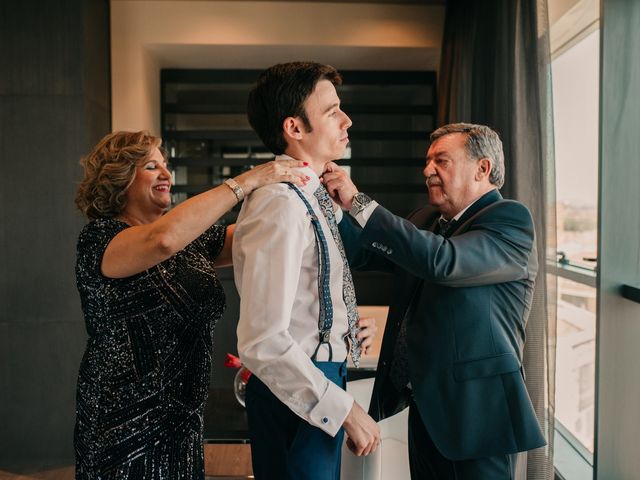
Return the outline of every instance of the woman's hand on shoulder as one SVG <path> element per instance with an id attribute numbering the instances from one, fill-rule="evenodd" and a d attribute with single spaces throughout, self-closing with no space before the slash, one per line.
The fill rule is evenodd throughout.
<path id="1" fill-rule="evenodd" d="M 305 173 L 295 170 L 309 165 L 306 162 L 295 160 L 275 160 L 257 166 L 250 170 L 234 178 L 242 189 L 245 195 L 249 195 L 254 190 L 265 185 L 276 183 L 289 182 L 299 186 L 305 185 L 310 179 Z"/>

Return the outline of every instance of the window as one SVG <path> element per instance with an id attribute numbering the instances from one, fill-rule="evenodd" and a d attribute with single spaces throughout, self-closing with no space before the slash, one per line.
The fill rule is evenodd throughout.
<path id="1" fill-rule="evenodd" d="M 550 266 L 558 281 L 557 308 L 556 393 L 556 416 L 557 432 L 569 449 L 557 448 L 556 465 L 563 478 L 583 478 L 575 475 L 565 474 L 558 465 L 567 462 L 566 458 L 558 459 L 558 452 L 564 450 L 587 464 L 592 463 L 594 442 L 596 294 L 598 182 L 599 108 L 599 38 L 597 1 L 581 0 L 556 23 L 556 48 L 553 52 L 552 71 L 556 175 L 557 262 Z M 591 23 L 576 31 L 560 34 L 557 26 L 568 25 L 567 18 L 575 18 L 579 10 L 584 18 L 592 18 Z M 552 50 L 554 42 L 554 26 L 552 25 Z"/>
<path id="2" fill-rule="evenodd" d="M 558 283 L 556 365 L 556 419 L 589 451 L 593 453 L 595 376 L 595 302 L 596 298 L 595 288 L 560 277 Z"/>
<path id="3" fill-rule="evenodd" d="M 599 0 L 573 0 L 569 2 L 550 0 L 554 124 L 556 175 L 557 261 L 549 270 L 557 276 L 556 411 L 556 467 L 561 477 L 569 479 L 590 477 L 594 446 L 596 293 L 597 243 L 599 99 Z"/>
<path id="4" fill-rule="evenodd" d="M 554 105 L 554 118 L 557 200 L 557 250 L 563 263 L 593 270 L 595 266 L 597 238 L 598 125 L 599 79 L 598 72 L 599 30 L 596 30 L 552 61 Z"/>

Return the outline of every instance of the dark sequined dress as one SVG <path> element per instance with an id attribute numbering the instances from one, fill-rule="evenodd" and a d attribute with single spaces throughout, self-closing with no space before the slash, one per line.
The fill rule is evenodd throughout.
<path id="1" fill-rule="evenodd" d="M 211 262 L 220 252 L 225 238 L 225 227 L 214 226 L 173 257 L 141 273 L 125 279 L 107 279 L 100 274 L 100 264 L 104 250 L 113 237 L 128 226 L 116 219 L 94 220 L 84 227 L 78 240 L 76 274 L 89 340 L 80 368 L 77 391 L 77 411 L 74 441 L 76 453 L 76 479 L 204 479 L 203 444 L 203 413 L 208 391 L 214 325 L 223 313 L 225 302 L 224 293 Z"/>

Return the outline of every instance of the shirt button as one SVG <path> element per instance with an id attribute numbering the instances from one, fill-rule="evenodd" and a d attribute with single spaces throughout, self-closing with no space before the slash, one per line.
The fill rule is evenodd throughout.
<path id="1" fill-rule="evenodd" d="M 327 417 L 323 417 L 322 419 L 322 423 L 325 424 L 326 424 L 330 421 L 329 420 Z"/>

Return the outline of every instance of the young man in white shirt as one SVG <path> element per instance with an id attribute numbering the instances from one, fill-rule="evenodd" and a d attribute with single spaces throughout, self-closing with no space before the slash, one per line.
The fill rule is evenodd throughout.
<path id="1" fill-rule="evenodd" d="M 346 391 L 346 357 L 350 353 L 357 364 L 360 352 L 370 344 L 373 327 L 357 317 L 352 281 L 336 225 L 332 205 L 318 178 L 326 164 L 342 157 L 348 142 L 347 131 L 352 122 L 341 109 L 335 86 L 341 84 L 341 75 L 332 67 L 309 62 L 296 62 L 273 66 L 262 73 L 249 96 L 248 109 L 249 121 L 264 143 L 279 159 L 294 158 L 309 163 L 303 170 L 310 179 L 303 188 L 282 183 L 258 189 L 244 202 L 234 234 L 233 260 L 236 285 L 241 296 L 240 317 L 238 327 L 238 348 L 241 360 L 253 373 L 247 388 L 246 404 L 251 438 L 253 470 L 257 478 L 339 480 L 340 454 L 344 431 L 348 436 L 348 445 L 357 456 L 374 452 L 380 442 L 379 427 Z"/>

